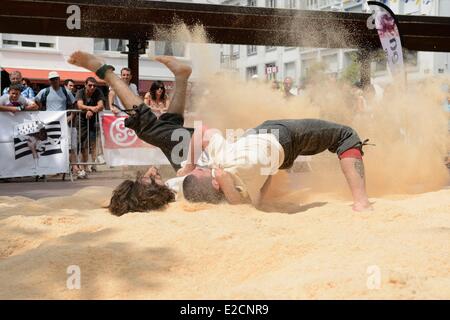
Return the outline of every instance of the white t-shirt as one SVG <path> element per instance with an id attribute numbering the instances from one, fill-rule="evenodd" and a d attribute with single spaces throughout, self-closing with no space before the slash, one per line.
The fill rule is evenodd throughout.
<path id="1" fill-rule="evenodd" d="M 232 175 L 236 187 L 244 198 L 249 198 L 253 204 L 258 204 L 260 191 L 269 175 L 275 174 L 284 160 L 284 151 L 277 139 L 273 134 L 251 134 L 240 138 L 235 142 L 229 142 L 223 138 L 221 134 L 214 134 L 211 138 L 208 146 L 206 150 L 210 158 L 208 166 L 211 168 L 217 166 L 222 168 Z"/>
<path id="2" fill-rule="evenodd" d="M 126 109 L 122 102 L 116 93 L 114 99 L 113 103 L 118 106 L 122 109 Z M 137 87 L 134 83 L 130 83 L 129 85 L 129 89 L 136 95 L 139 96 L 138 89 L 137 91 Z M 122 111 L 116 115 L 120 116 L 124 116 L 128 115 L 124 112 Z M 110 89 L 111 91 L 111 88 Z"/>
<path id="3" fill-rule="evenodd" d="M 165 182 L 165 185 L 170 189 L 176 193 L 176 198 L 178 199 L 181 197 L 183 197 L 183 190 L 182 186 L 185 176 L 182 177 L 177 177 L 169 179 Z"/>
<path id="4" fill-rule="evenodd" d="M 5 94 L 0 97 L 0 106 L 10 106 L 14 104 L 12 103 L 11 103 L 9 94 Z M 23 106 L 27 106 L 31 104 L 33 101 L 26 98 L 21 95 L 20 95 L 17 102 L 21 105 Z"/>

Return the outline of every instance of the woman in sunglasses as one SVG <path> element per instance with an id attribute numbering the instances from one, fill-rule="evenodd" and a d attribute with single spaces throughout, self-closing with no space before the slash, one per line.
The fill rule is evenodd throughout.
<path id="1" fill-rule="evenodd" d="M 158 117 L 162 114 L 167 112 L 170 102 L 168 97 L 166 94 L 166 90 L 163 82 L 159 81 L 155 81 L 151 86 L 150 91 L 146 93 L 144 98 L 144 102 L 150 107 L 154 114 Z"/>

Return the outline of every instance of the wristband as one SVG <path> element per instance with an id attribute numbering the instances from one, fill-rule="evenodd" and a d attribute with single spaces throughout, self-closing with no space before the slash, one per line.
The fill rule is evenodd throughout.
<path id="1" fill-rule="evenodd" d="M 114 67 L 110 65 L 104 64 L 103 66 L 98 69 L 95 73 L 100 79 L 104 80 L 105 77 L 106 71 L 110 69 L 110 70 L 114 71 L 115 69 Z"/>
<path id="2" fill-rule="evenodd" d="M 214 167 L 211 171 L 211 176 L 214 178 L 216 178 L 215 172 L 215 168 Z"/>

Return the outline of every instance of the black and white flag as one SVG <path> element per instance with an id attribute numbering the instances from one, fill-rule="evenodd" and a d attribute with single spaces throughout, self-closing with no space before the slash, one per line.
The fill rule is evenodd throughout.
<path id="1" fill-rule="evenodd" d="M 25 112 L 14 113 L 4 112 L 0 113 L 0 151 L 0 178 L 16 177 L 40 175 L 48 175 L 69 172 L 69 151 L 67 118 L 66 113 L 62 111 L 51 111 Z"/>
<path id="2" fill-rule="evenodd" d="M 47 139 L 38 143 L 37 153 L 41 156 L 47 156 L 63 152 L 61 148 L 61 125 L 60 121 L 54 121 L 49 123 L 45 124 L 45 130 L 47 134 Z M 29 145 L 29 140 L 28 136 L 20 136 L 14 138 L 15 156 L 16 160 L 26 156 L 32 156 L 32 151 Z"/>

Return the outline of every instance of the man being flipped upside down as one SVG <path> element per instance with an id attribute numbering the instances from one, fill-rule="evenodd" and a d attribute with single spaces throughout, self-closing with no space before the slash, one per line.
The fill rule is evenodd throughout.
<path id="1" fill-rule="evenodd" d="M 182 186 L 184 197 L 190 201 L 202 201 L 217 203 L 224 199 L 231 204 L 251 202 L 258 208 L 262 206 L 273 174 L 279 169 L 289 169 L 298 155 L 313 155 L 328 150 L 338 155 L 342 170 L 346 178 L 354 200 L 353 209 L 357 211 L 371 209 L 366 192 L 362 148 L 363 144 L 356 133 L 352 128 L 335 123 L 316 119 L 270 120 L 247 132 L 235 142 L 227 142 L 220 134 L 203 126 L 197 130 L 183 127 L 186 90 L 191 68 L 172 57 L 159 56 L 154 59 L 167 66 L 175 76 L 175 90 L 168 112 L 157 118 L 140 97 L 135 95 L 121 79 L 113 73 L 114 67 L 105 64 L 97 57 L 88 53 L 77 51 L 72 54 L 68 62 L 96 73 L 99 78 L 104 79 L 119 97 L 130 116 L 125 121 L 125 126 L 134 130 L 140 139 L 161 149 L 181 178 L 175 178 Z M 146 211 L 163 208 L 166 204 L 175 200 L 174 179 L 169 179 L 165 184 L 156 168 L 152 167 L 143 175 L 138 175 L 135 181 L 127 180 L 123 182 L 114 190 L 108 210 L 119 216 L 132 211 Z M 197 165 L 202 152 L 207 154 L 209 159 L 206 167 Z M 183 160 L 187 164 L 182 167 Z M 178 134 L 174 137 L 176 130 Z"/>

